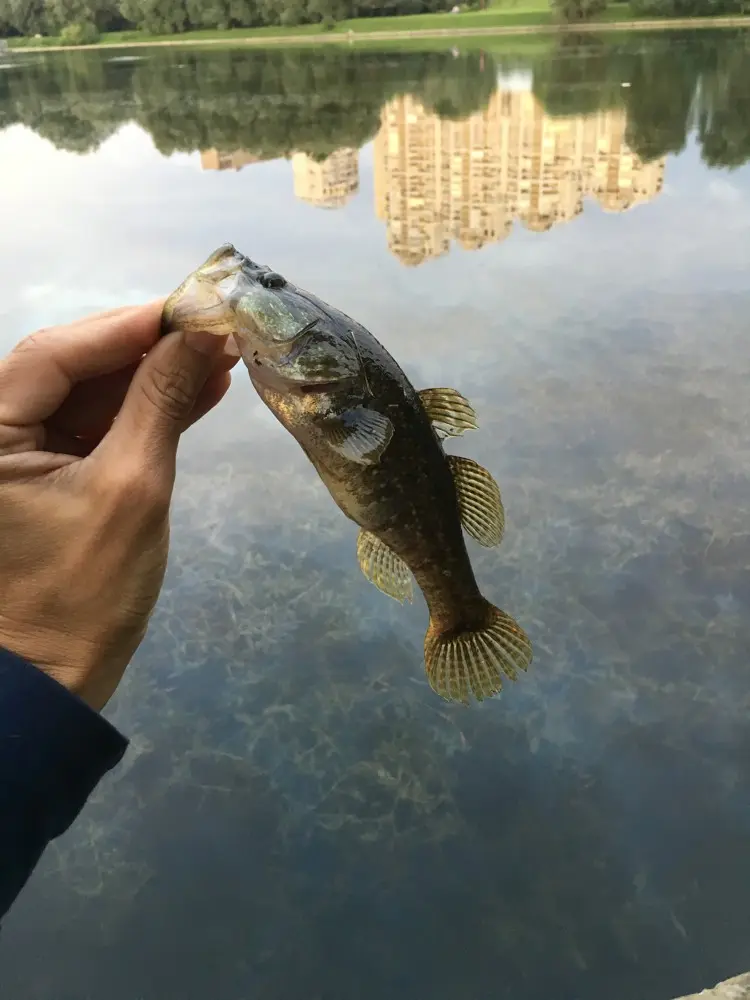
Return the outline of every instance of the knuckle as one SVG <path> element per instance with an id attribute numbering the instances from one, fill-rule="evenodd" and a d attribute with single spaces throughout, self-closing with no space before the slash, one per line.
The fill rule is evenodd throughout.
<path id="1" fill-rule="evenodd" d="M 35 351 L 46 348 L 52 328 L 48 327 L 43 327 L 23 337 L 15 346 L 12 353 L 17 354 L 22 354 L 28 351 Z"/>
<path id="2" fill-rule="evenodd" d="M 141 389 L 150 404 L 171 419 L 182 419 L 189 414 L 194 404 L 194 391 L 193 380 L 188 372 L 180 370 L 167 370 L 156 366 L 142 382 Z"/>
<path id="3" fill-rule="evenodd" d="M 35 356 L 39 358 L 44 356 L 49 348 L 49 333 L 52 328 L 42 328 L 25 336 L 13 346 L 11 350 L 0 360 L 0 422 L 15 424 L 15 418 L 13 413 L 14 407 L 8 404 L 5 398 L 5 390 L 21 380 L 24 366 L 30 368 Z"/>

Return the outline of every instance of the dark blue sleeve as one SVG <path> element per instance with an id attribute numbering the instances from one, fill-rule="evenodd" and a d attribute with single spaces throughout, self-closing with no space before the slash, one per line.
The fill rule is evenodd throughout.
<path id="1" fill-rule="evenodd" d="M 5 914 L 26 882 L 49 842 L 66 831 L 80 812 L 99 780 L 121 760 L 129 743 L 116 729 L 78 697 L 28 662 L 0 648 L 0 918 Z"/>

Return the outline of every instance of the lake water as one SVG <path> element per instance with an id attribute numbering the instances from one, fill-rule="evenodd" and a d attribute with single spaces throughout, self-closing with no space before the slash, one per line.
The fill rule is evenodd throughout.
<path id="1" fill-rule="evenodd" d="M 483 590 L 527 628 L 535 647 L 534 665 L 502 698 L 470 708 L 444 703 L 428 688 L 422 666 L 425 602 L 400 607 L 369 584 L 356 566 L 356 528 L 340 514 L 295 442 L 263 407 L 241 369 L 225 402 L 186 437 L 181 450 L 169 574 L 147 639 L 107 714 L 133 741 L 123 766 L 103 782 L 73 830 L 50 849 L 0 936 L 1 995 L 18 1000 L 550 1000 L 667 1000 L 750 968 L 750 349 L 750 35 L 696 32 L 542 44 L 521 51 L 192 51 L 16 56 L 0 69 L 0 345 L 5 350 L 32 328 L 165 294 L 224 240 L 357 317 L 392 351 L 417 387 L 451 384 L 472 399 L 481 428 L 449 446 L 487 465 L 504 491 L 508 532 L 499 550 L 468 545 Z"/>

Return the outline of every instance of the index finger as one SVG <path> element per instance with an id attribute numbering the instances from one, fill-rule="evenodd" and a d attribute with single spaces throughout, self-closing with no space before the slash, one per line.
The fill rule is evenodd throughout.
<path id="1" fill-rule="evenodd" d="M 139 306 L 129 306 L 96 314 L 67 325 L 44 329 L 22 340 L 0 363 L 0 423 L 18 426 L 36 424 L 48 419 L 61 405 L 78 382 L 115 372 L 139 361 L 159 339 L 161 314 L 165 298 Z"/>

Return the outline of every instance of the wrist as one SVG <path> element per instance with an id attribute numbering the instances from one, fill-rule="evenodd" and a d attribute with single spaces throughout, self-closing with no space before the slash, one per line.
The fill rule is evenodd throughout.
<path id="1" fill-rule="evenodd" d="M 0 646 L 28 662 L 72 693 L 79 697 L 97 712 L 104 707 L 114 691 L 116 684 L 107 683 L 107 657 L 102 643 L 75 636 L 62 629 L 49 629 L 37 626 L 26 629 L 9 627 L 0 618 Z"/>

